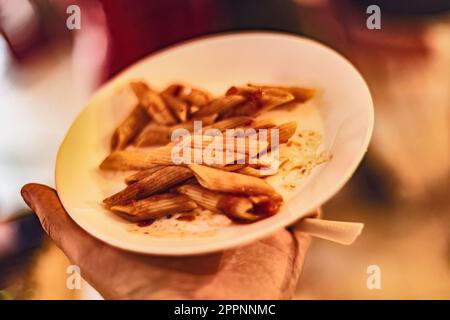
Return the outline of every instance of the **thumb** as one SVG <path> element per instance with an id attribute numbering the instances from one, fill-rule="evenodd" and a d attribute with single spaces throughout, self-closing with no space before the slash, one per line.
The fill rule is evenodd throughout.
<path id="1" fill-rule="evenodd" d="M 44 230 L 56 244 L 72 261 L 76 261 L 82 250 L 89 250 L 87 247 L 96 245 L 98 241 L 91 237 L 74 222 L 67 214 L 61 203 L 55 190 L 47 186 L 35 183 L 31 183 L 22 187 L 21 192 L 22 197 L 27 204 L 37 215 Z"/>

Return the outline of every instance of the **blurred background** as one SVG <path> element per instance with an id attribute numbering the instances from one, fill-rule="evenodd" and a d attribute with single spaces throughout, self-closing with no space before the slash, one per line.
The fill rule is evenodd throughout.
<path id="1" fill-rule="evenodd" d="M 343 190 L 324 206 L 324 219 L 365 222 L 364 232 L 354 245 L 347 247 L 316 239 L 308 254 L 296 298 L 307 299 L 450 299 L 450 2 L 446 0 L 409 1 L 321 0 L 13 0 L 0 0 L 0 191 L 0 299 L 73 299 L 100 298 L 86 283 L 81 291 L 66 289 L 66 269 L 69 263 L 59 249 L 43 234 L 36 218 L 23 202 L 19 192 L 22 185 L 32 181 L 53 185 L 54 163 L 57 149 L 71 123 L 96 88 L 126 66 L 154 51 L 174 43 L 200 35 L 233 30 L 277 30 L 306 36 L 331 46 L 349 59 L 360 71 L 368 83 L 374 100 L 376 117 L 374 134 L 369 151 L 357 172 Z M 381 8 L 381 30 L 370 30 L 366 27 L 367 7 L 375 3 Z M 369 290 L 366 285 L 368 265 L 378 265 L 381 270 L 381 290 Z M 80 6 L 81 29 L 69 30 L 65 22 L 73 12 L 66 9 L 73 4 Z"/>

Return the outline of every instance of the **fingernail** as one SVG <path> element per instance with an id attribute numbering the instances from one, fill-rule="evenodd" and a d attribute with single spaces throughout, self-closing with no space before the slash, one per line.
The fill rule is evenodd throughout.
<path id="1" fill-rule="evenodd" d="M 31 198 L 32 200 L 30 193 L 26 190 L 26 186 L 21 189 L 21 195 L 26 204 L 32 209 L 33 209 L 31 203 Z"/>

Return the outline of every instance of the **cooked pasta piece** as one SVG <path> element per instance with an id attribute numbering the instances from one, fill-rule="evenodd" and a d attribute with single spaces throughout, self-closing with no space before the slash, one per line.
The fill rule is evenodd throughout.
<path id="1" fill-rule="evenodd" d="M 143 102 L 146 98 L 146 94 L 148 90 L 150 90 L 149 86 L 143 81 L 133 81 L 128 85 L 130 85 L 134 93 L 137 97 L 139 102 L 142 104 Z"/>
<path id="2" fill-rule="evenodd" d="M 290 122 L 288 122 L 272 128 L 267 129 L 267 138 L 266 138 L 269 144 L 273 143 L 272 142 L 271 135 L 276 133 L 276 131 L 274 132 L 271 130 L 277 129 L 278 131 L 278 144 L 282 144 L 287 142 L 295 133 L 297 128 L 297 123 L 294 121 Z M 264 137 L 261 137 L 260 132 L 259 130 L 258 133 L 259 137 L 260 135 L 260 139 L 264 139 Z"/>
<path id="3" fill-rule="evenodd" d="M 246 97 L 246 102 L 243 104 L 236 107 L 231 113 L 233 115 L 257 115 L 278 106 L 294 100 L 294 96 L 287 91 L 270 87 L 268 88 L 239 87 L 238 87 L 232 87 L 227 92 L 227 94 L 232 96 L 236 94 Z"/>
<path id="4" fill-rule="evenodd" d="M 194 114 L 195 117 L 199 117 L 208 115 L 213 114 L 219 114 L 219 115 L 223 114 L 246 101 L 246 98 L 240 95 L 229 95 L 212 100 L 211 102 L 200 109 L 196 112 Z"/>
<path id="5" fill-rule="evenodd" d="M 194 122 L 199 120 L 203 128 L 203 126 L 207 126 L 211 124 L 216 120 L 217 116 L 217 114 L 211 114 L 213 115 L 208 115 L 203 117 L 193 118 L 188 121 L 176 124 L 170 127 L 172 131 L 176 129 L 185 129 L 189 131 L 190 132 L 194 132 Z"/>
<path id="6" fill-rule="evenodd" d="M 270 86 L 266 85 L 248 84 L 248 86 L 255 88 L 259 88 L 263 89 L 270 88 L 274 88 L 287 91 L 292 94 L 297 102 L 305 102 L 309 100 L 315 95 L 316 91 L 316 90 L 308 88 L 299 87 L 291 86 Z"/>
<path id="7" fill-rule="evenodd" d="M 217 120 L 218 116 L 218 114 L 216 113 L 215 113 L 203 116 L 192 115 L 194 116 L 191 119 L 191 123 L 193 123 L 196 121 L 201 121 L 202 125 L 202 126 L 206 126 L 212 124 Z"/>
<path id="8" fill-rule="evenodd" d="M 286 143 L 295 133 L 297 128 L 297 123 L 295 121 L 286 123 L 267 129 L 267 131 L 263 131 L 259 129 L 252 131 L 246 130 L 245 133 L 252 139 L 248 140 L 253 142 L 258 141 L 258 147 L 253 146 L 249 149 L 252 151 L 258 150 L 258 153 L 268 151 L 272 148 L 277 147 L 278 145 Z M 273 146 L 273 142 L 277 142 L 277 145 Z M 271 140 L 275 138 L 275 141 Z M 250 153 L 253 155 L 255 153 Z"/>
<path id="9" fill-rule="evenodd" d="M 163 166 L 156 165 L 155 167 L 148 169 L 139 171 L 125 178 L 125 182 L 128 186 L 129 185 L 149 176 L 155 172 L 165 167 Z"/>
<path id="10" fill-rule="evenodd" d="M 133 143 L 137 147 L 144 147 L 156 145 L 163 145 L 169 143 L 172 130 L 170 127 L 159 125 L 150 124 L 138 135 Z"/>
<path id="11" fill-rule="evenodd" d="M 207 135 L 215 135 L 219 131 L 221 132 L 227 129 L 235 128 L 239 126 L 248 124 L 252 123 L 252 117 L 238 117 L 226 119 L 218 122 L 214 123 L 214 121 L 217 115 L 213 114 L 214 118 L 211 120 L 211 116 L 207 116 L 200 118 L 194 119 L 190 122 L 181 123 L 171 127 L 173 133 L 175 129 L 185 129 L 189 131 L 189 133 L 195 132 L 200 133 L 199 130 L 201 130 L 201 133 Z M 201 125 L 198 130 L 195 130 L 194 125 L 194 121 L 200 121 Z M 171 143 L 173 145 L 178 143 L 181 140 L 177 139 L 170 139 L 173 140 Z"/>
<path id="12" fill-rule="evenodd" d="M 134 201 L 124 204 L 111 206 L 110 209 L 129 220 L 134 221 L 140 221 L 162 217 L 171 214 L 184 212 L 193 210 L 193 209 L 197 208 L 197 204 L 185 195 L 167 193 L 169 194 L 165 194 L 155 195 L 142 200 Z"/>
<path id="13" fill-rule="evenodd" d="M 183 122 L 187 121 L 188 115 L 189 107 L 187 103 L 178 98 L 173 96 L 166 92 L 161 93 L 161 95 L 164 101 L 178 120 L 179 122 Z"/>
<path id="14" fill-rule="evenodd" d="M 205 134 L 208 129 L 217 129 L 221 131 L 226 131 L 224 130 L 231 129 L 240 127 L 251 126 L 255 121 L 255 119 L 251 117 L 245 116 L 241 116 L 239 117 L 231 117 L 203 127 L 203 132 L 204 130 Z"/>
<path id="15" fill-rule="evenodd" d="M 141 82 L 132 82 L 131 85 L 133 89 L 139 97 L 141 105 L 147 112 L 154 121 L 159 124 L 168 125 L 172 125 L 178 122 L 176 120 L 163 100 L 157 93 L 149 88 L 145 83 Z"/>
<path id="16" fill-rule="evenodd" d="M 186 195 L 193 200 L 202 207 L 209 210 L 214 211 L 219 211 L 218 205 L 218 201 L 220 197 L 218 193 L 210 191 L 200 186 L 193 184 L 186 184 L 177 188 L 176 191 L 182 194 Z"/>
<path id="17" fill-rule="evenodd" d="M 295 121 L 282 124 L 278 126 L 272 125 L 271 121 L 264 121 L 258 122 L 254 122 L 257 129 L 252 131 L 246 129 L 253 129 L 253 126 L 241 128 L 236 128 L 235 131 L 229 131 L 224 135 L 219 135 L 217 131 L 215 136 L 212 131 L 209 136 L 206 130 L 203 135 L 195 134 L 184 137 L 170 143 L 169 145 L 179 144 L 182 138 L 185 142 L 185 145 L 195 148 L 203 148 L 208 147 L 217 149 L 222 147 L 225 150 L 233 150 L 239 153 L 255 154 L 267 150 L 271 142 L 271 136 L 273 128 L 278 130 L 278 135 L 279 143 L 284 143 L 288 141 L 296 131 L 297 125 Z M 243 117 L 237 117 L 241 120 L 234 120 L 228 123 L 234 123 L 246 121 L 249 122 L 251 118 Z M 264 135 L 260 129 L 267 129 Z M 220 130 L 217 128 L 211 128 L 214 129 Z M 237 118 L 229 118 L 233 119 Z"/>
<path id="18" fill-rule="evenodd" d="M 290 122 L 284 123 L 278 126 L 277 127 L 279 131 L 279 143 L 286 143 L 295 133 L 297 129 L 297 122 L 295 121 Z"/>
<path id="19" fill-rule="evenodd" d="M 246 135 L 252 136 L 256 134 L 262 137 L 263 133 L 266 133 L 267 136 L 270 141 L 271 132 L 275 129 L 278 130 L 279 142 L 280 143 L 285 143 L 295 134 L 297 127 L 297 122 L 295 121 L 290 121 L 292 122 L 288 122 L 278 125 L 274 125 L 273 127 L 263 128 L 258 128 L 257 130 L 253 131 L 247 130 L 249 131 L 243 131 L 248 134 Z M 249 127 L 247 128 L 242 128 L 245 129 L 251 129 L 254 127 Z M 267 131 L 264 131 L 260 129 L 267 129 Z"/>
<path id="20" fill-rule="evenodd" d="M 222 167 L 220 169 L 227 171 L 236 171 L 243 168 L 247 166 L 247 164 L 243 163 L 245 164 L 229 164 Z"/>
<path id="21" fill-rule="evenodd" d="M 263 170 L 251 167 L 252 166 L 247 166 L 245 167 L 240 169 L 235 172 L 246 175 L 248 175 L 260 178 L 263 178 L 272 175 L 276 174 L 278 172 L 275 170 Z"/>
<path id="22" fill-rule="evenodd" d="M 207 148 L 212 149 L 215 151 L 226 151 L 226 150 L 237 153 L 242 153 L 256 155 L 261 152 L 267 150 L 269 143 L 267 139 L 263 140 L 258 140 L 258 136 L 254 135 L 246 137 L 244 136 L 240 137 L 231 135 L 227 136 L 219 135 L 214 136 L 212 135 L 206 135 L 195 134 L 184 137 L 184 145 L 189 146 L 192 148 L 198 148 L 203 149 Z"/>
<path id="23" fill-rule="evenodd" d="M 193 175 L 192 171 L 185 167 L 177 166 L 167 166 L 132 184 L 131 184 L 124 189 L 113 195 L 103 200 L 103 203 L 108 207 L 126 203 L 132 200 L 145 198 L 156 193 L 165 191 L 179 183 L 180 183 L 192 177 Z"/>
<path id="24" fill-rule="evenodd" d="M 211 191 L 195 184 L 187 184 L 177 188 L 178 192 L 186 195 L 194 201 L 200 206 L 214 212 L 222 212 L 232 219 L 241 221 L 252 222 L 276 213 L 279 202 L 266 198 L 256 203 L 255 203 L 248 197 L 239 196 L 223 193 Z M 266 208 L 271 211 L 262 211 L 261 208 Z M 271 205 L 267 205 L 267 202 L 271 202 Z"/>
<path id="25" fill-rule="evenodd" d="M 172 146 L 164 146 L 145 151 L 141 150 L 126 150 L 116 151 L 112 153 L 101 163 L 100 168 L 106 170 L 140 170 L 152 168 L 156 165 L 174 165 L 174 158 L 172 154 L 173 148 Z M 194 154 L 193 150 L 187 149 L 186 153 Z"/>
<path id="26" fill-rule="evenodd" d="M 111 150 L 121 150 L 128 146 L 132 140 L 136 137 L 147 124 L 150 120 L 146 112 L 142 107 L 138 105 L 133 110 L 117 128 L 114 132 L 111 139 Z"/>
<path id="27" fill-rule="evenodd" d="M 239 163 L 245 163 L 249 161 L 248 156 L 243 152 L 235 152 L 210 148 L 212 149 L 203 148 L 205 149 L 190 147 L 188 143 L 185 147 L 181 142 L 179 146 L 169 145 L 153 149 L 147 152 L 147 161 L 154 164 L 163 165 L 179 165 L 203 162 L 208 165 L 216 167 L 222 167 L 226 165 L 231 164 L 239 160 Z"/>
<path id="28" fill-rule="evenodd" d="M 243 129 L 252 128 L 256 130 L 259 129 L 267 129 L 272 128 L 276 126 L 270 119 L 261 119 L 259 120 L 255 120 L 250 124 L 246 126 L 243 127 Z"/>
<path id="29" fill-rule="evenodd" d="M 177 129 L 186 129 L 189 133 L 194 131 L 194 121 L 190 121 L 188 122 L 183 122 L 169 127 L 161 125 L 149 124 L 135 139 L 133 144 L 137 147 L 145 147 L 157 145 L 164 145 L 170 143 L 172 138 L 172 134 L 176 132 Z M 211 123 L 213 120 L 209 117 L 203 120 L 201 119 L 195 121 L 202 121 L 202 125 L 203 127 L 203 122 L 207 123 Z"/>
<path id="30" fill-rule="evenodd" d="M 195 106 L 200 108 L 208 103 L 210 99 L 210 95 L 206 92 L 198 89 L 181 84 L 173 84 L 164 90 L 164 93 L 169 94 L 180 99 L 181 100 L 189 103 L 190 106 Z"/>
<path id="31" fill-rule="evenodd" d="M 191 184 L 187 185 L 184 185 L 176 189 L 178 192 L 184 194 L 194 201 L 200 206 L 214 212 L 221 212 L 234 219 L 239 218 L 244 220 L 253 221 L 257 220 L 257 216 L 250 213 L 253 208 L 253 204 L 247 197 L 232 196 L 211 191 L 200 186 Z"/>
<path id="32" fill-rule="evenodd" d="M 210 190 L 235 194 L 254 195 L 266 195 L 276 199 L 281 199 L 281 197 L 272 186 L 262 179 L 233 172 L 225 171 L 205 166 L 194 164 L 188 166 L 194 173 L 199 183 L 204 187 Z"/>
<path id="33" fill-rule="evenodd" d="M 100 169 L 105 170 L 120 170 L 124 171 L 129 170 L 142 170 L 152 168 L 158 165 L 148 161 L 147 158 L 147 153 L 143 151 L 118 150 L 113 152 L 106 157 L 100 165 Z"/>

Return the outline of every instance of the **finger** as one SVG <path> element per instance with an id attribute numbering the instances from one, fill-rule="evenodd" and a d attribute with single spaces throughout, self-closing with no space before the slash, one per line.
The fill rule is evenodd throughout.
<path id="1" fill-rule="evenodd" d="M 294 238 L 297 244 L 297 255 L 302 263 L 303 265 L 303 261 L 305 257 L 305 254 L 310 245 L 312 237 L 308 234 L 300 230 L 298 227 L 299 224 L 302 219 L 301 219 L 295 223 L 288 228 L 289 232 L 290 231 Z M 319 218 L 322 216 L 322 212 L 321 208 L 319 208 L 307 215 L 309 217 L 315 217 Z"/>
<path id="2" fill-rule="evenodd" d="M 293 238 L 293 253 L 292 268 L 291 279 L 296 279 L 296 280 L 300 277 L 303 267 L 307 251 L 310 245 L 312 237 L 309 234 L 302 232 L 296 228 L 296 223 L 295 223 L 287 229 Z M 290 281 L 288 287 L 285 291 L 288 297 L 294 293 L 298 281 Z M 321 216 L 321 210 L 320 208 L 308 215 L 309 216 Z"/>
<path id="3" fill-rule="evenodd" d="M 89 247 L 96 246 L 98 241 L 90 236 L 70 219 L 62 205 L 55 190 L 47 186 L 39 184 L 31 183 L 22 187 L 21 193 L 24 200 L 27 204 L 37 215 L 44 230 L 64 252 L 72 261 L 76 261 L 79 255 L 82 250 L 89 250 Z"/>
<path id="4" fill-rule="evenodd" d="M 290 258 L 290 267 L 288 272 L 286 272 L 286 277 L 284 282 L 281 299 L 291 299 L 295 292 L 297 285 L 299 279 L 302 271 L 307 251 L 309 247 L 311 241 L 311 237 L 307 234 L 299 232 L 292 232 L 291 230 L 290 234 L 292 238 L 291 253 L 289 256 Z"/>

